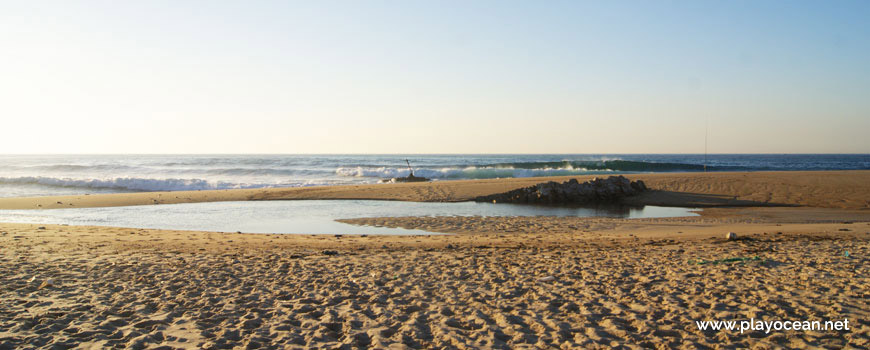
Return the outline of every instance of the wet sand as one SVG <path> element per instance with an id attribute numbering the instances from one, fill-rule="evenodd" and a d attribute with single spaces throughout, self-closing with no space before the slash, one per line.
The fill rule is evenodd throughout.
<path id="1" fill-rule="evenodd" d="M 374 218 L 346 220 L 350 223 L 422 229 L 455 234 L 426 236 L 363 236 L 241 234 L 80 226 L 0 224 L 0 349 L 29 348 L 325 348 L 501 348 L 505 349 L 540 348 L 867 348 L 870 344 L 870 212 L 862 207 L 860 195 L 870 185 L 853 183 L 866 177 L 868 172 L 837 172 L 842 189 L 812 188 L 801 193 L 775 193 L 824 181 L 800 178 L 728 184 L 736 175 L 727 175 L 714 186 L 704 174 L 667 175 L 664 179 L 649 179 L 650 186 L 682 198 L 710 197 L 781 204 L 813 203 L 817 206 L 708 208 L 698 217 L 650 219 L 523 217 L 516 218 L 453 217 Z M 698 331 L 694 321 L 697 320 L 836 321 L 848 318 L 852 329 L 845 331 Z M 472 195 L 458 190 L 464 185 L 444 182 L 421 187 L 400 185 L 384 188 L 412 199 L 452 188 L 454 199 Z M 346 189 L 306 189 L 344 195 Z M 730 258 L 746 258 L 741 261 L 697 264 Z M 516 186 L 523 180 L 479 189 Z M 736 232 L 738 240 L 725 240 L 725 232 Z"/>

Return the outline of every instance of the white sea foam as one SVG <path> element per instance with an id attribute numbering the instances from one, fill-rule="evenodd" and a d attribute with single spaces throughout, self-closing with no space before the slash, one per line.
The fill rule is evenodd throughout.
<path id="1" fill-rule="evenodd" d="M 200 179 L 186 179 L 170 178 L 166 179 L 150 178 L 138 178 L 124 177 L 105 179 L 85 179 L 24 176 L 26 177 L 0 177 L 0 184 L 37 185 L 59 187 L 67 187 L 137 191 L 173 191 L 257 188 L 280 187 L 298 187 L 330 184 L 330 181 L 309 181 L 258 183 L 231 182 Z"/>
<path id="2" fill-rule="evenodd" d="M 414 169 L 414 175 L 419 176 L 436 179 L 478 179 L 512 177 L 526 177 L 572 175 L 588 174 L 590 171 L 584 168 L 576 168 L 569 166 L 558 168 L 521 169 L 512 167 L 471 167 L 457 168 L 451 167 L 436 169 L 422 168 Z M 388 178 L 397 177 L 401 177 L 409 175 L 409 169 L 384 167 L 374 168 L 353 167 L 355 168 L 337 168 L 335 172 L 338 176 L 355 177 Z M 595 172 L 605 172 L 610 170 L 608 170 Z"/>

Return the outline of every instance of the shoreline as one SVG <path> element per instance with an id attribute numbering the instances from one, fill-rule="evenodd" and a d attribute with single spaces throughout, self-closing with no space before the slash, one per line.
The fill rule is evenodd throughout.
<path id="1" fill-rule="evenodd" d="M 797 206 L 850 209 L 870 209 L 870 170 L 848 171 L 806 171 L 683 173 L 614 174 L 608 176 L 623 175 L 632 180 L 643 180 L 652 191 L 627 199 L 625 204 L 691 207 L 746 207 Z M 479 196 L 499 193 L 548 181 L 562 182 L 571 179 L 585 181 L 602 175 L 514 178 L 476 180 L 457 180 L 420 183 L 353 185 L 192 191 L 148 192 L 30 197 L 0 198 L 0 209 L 46 209 L 192 203 L 224 201 L 329 199 L 343 199 L 452 202 L 467 201 Z"/>

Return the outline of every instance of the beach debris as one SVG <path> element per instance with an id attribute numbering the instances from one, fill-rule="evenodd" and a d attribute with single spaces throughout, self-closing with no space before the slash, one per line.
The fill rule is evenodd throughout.
<path id="1" fill-rule="evenodd" d="M 44 226 L 40 226 L 36 229 L 40 230 L 44 230 L 47 228 Z"/>
<path id="2" fill-rule="evenodd" d="M 40 284 L 38 288 L 41 289 L 49 287 L 54 287 L 55 285 L 55 283 L 52 278 L 48 278 Z"/>
<path id="3" fill-rule="evenodd" d="M 728 232 L 727 234 L 726 232 L 725 238 L 728 240 L 733 240 L 737 239 L 737 234 L 734 232 Z"/>
<path id="4" fill-rule="evenodd" d="M 28 283 L 33 283 L 37 280 L 37 276 L 34 275 L 31 279 L 28 280 Z"/>
<path id="5" fill-rule="evenodd" d="M 340 238 L 344 235 L 339 234 L 335 234 L 334 237 L 336 238 Z"/>
<path id="6" fill-rule="evenodd" d="M 849 251 L 845 251 L 844 254 L 844 256 L 848 258 L 851 257 L 851 256 Z"/>
<path id="7" fill-rule="evenodd" d="M 613 203 L 621 200 L 626 197 L 636 195 L 648 190 L 643 181 L 631 181 L 623 176 L 611 176 L 605 179 L 596 178 L 582 183 L 574 179 L 561 183 L 551 181 L 502 193 L 477 197 L 473 200 L 479 202 L 519 203 L 552 204 Z"/>
<path id="8" fill-rule="evenodd" d="M 551 275 L 547 276 L 538 278 L 538 281 L 543 282 L 548 282 L 555 281 L 556 279 L 554 276 Z"/>
<path id="9" fill-rule="evenodd" d="M 324 250 L 321 252 L 323 255 L 330 256 L 338 255 L 338 251 L 332 250 Z"/>

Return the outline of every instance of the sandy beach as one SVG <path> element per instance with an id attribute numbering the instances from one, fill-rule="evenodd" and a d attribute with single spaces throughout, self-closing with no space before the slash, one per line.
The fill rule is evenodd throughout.
<path id="1" fill-rule="evenodd" d="M 633 180 L 643 179 L 653 191 L 631 199 L 634 204 L 704 207 L 699 217 L 635 219 L 556 217 L 406 217 L 345 220 L 355 224 L 422 229 L 451 235 L 407 236 L 295 235 L 246 234 L 0 223 L 0 349 L 33 348 L 374 348 L 450 349 L 493 348 L 511 349 L 584 348 L 870 348 L 870 171 L 825 172 L 692 173 L 627 175 Z M 21 209 L 135 205 L 234 200 L 319 199 L 377 199 L 423 201 L 459 201 L 560 178 L 517 178 L 423 183 L 272 189 L 146 193 L 0 199 L 0 209 Z M 696 321 L 750 321 L 849 321 L 850 330 L 794 331 L 699 330 Z M 725 232 L 736 232 L 737 239 L 725 240 Z"/>
<path id="2" fill-rule="evenodd" d="M 709 1 L 251 1 L 72 1 L 10 1 L 0 4 L 0 97 L 0 350 L 127 349 L 870 349 L 870 24 L 870 1 L 821 2 Z"/>

